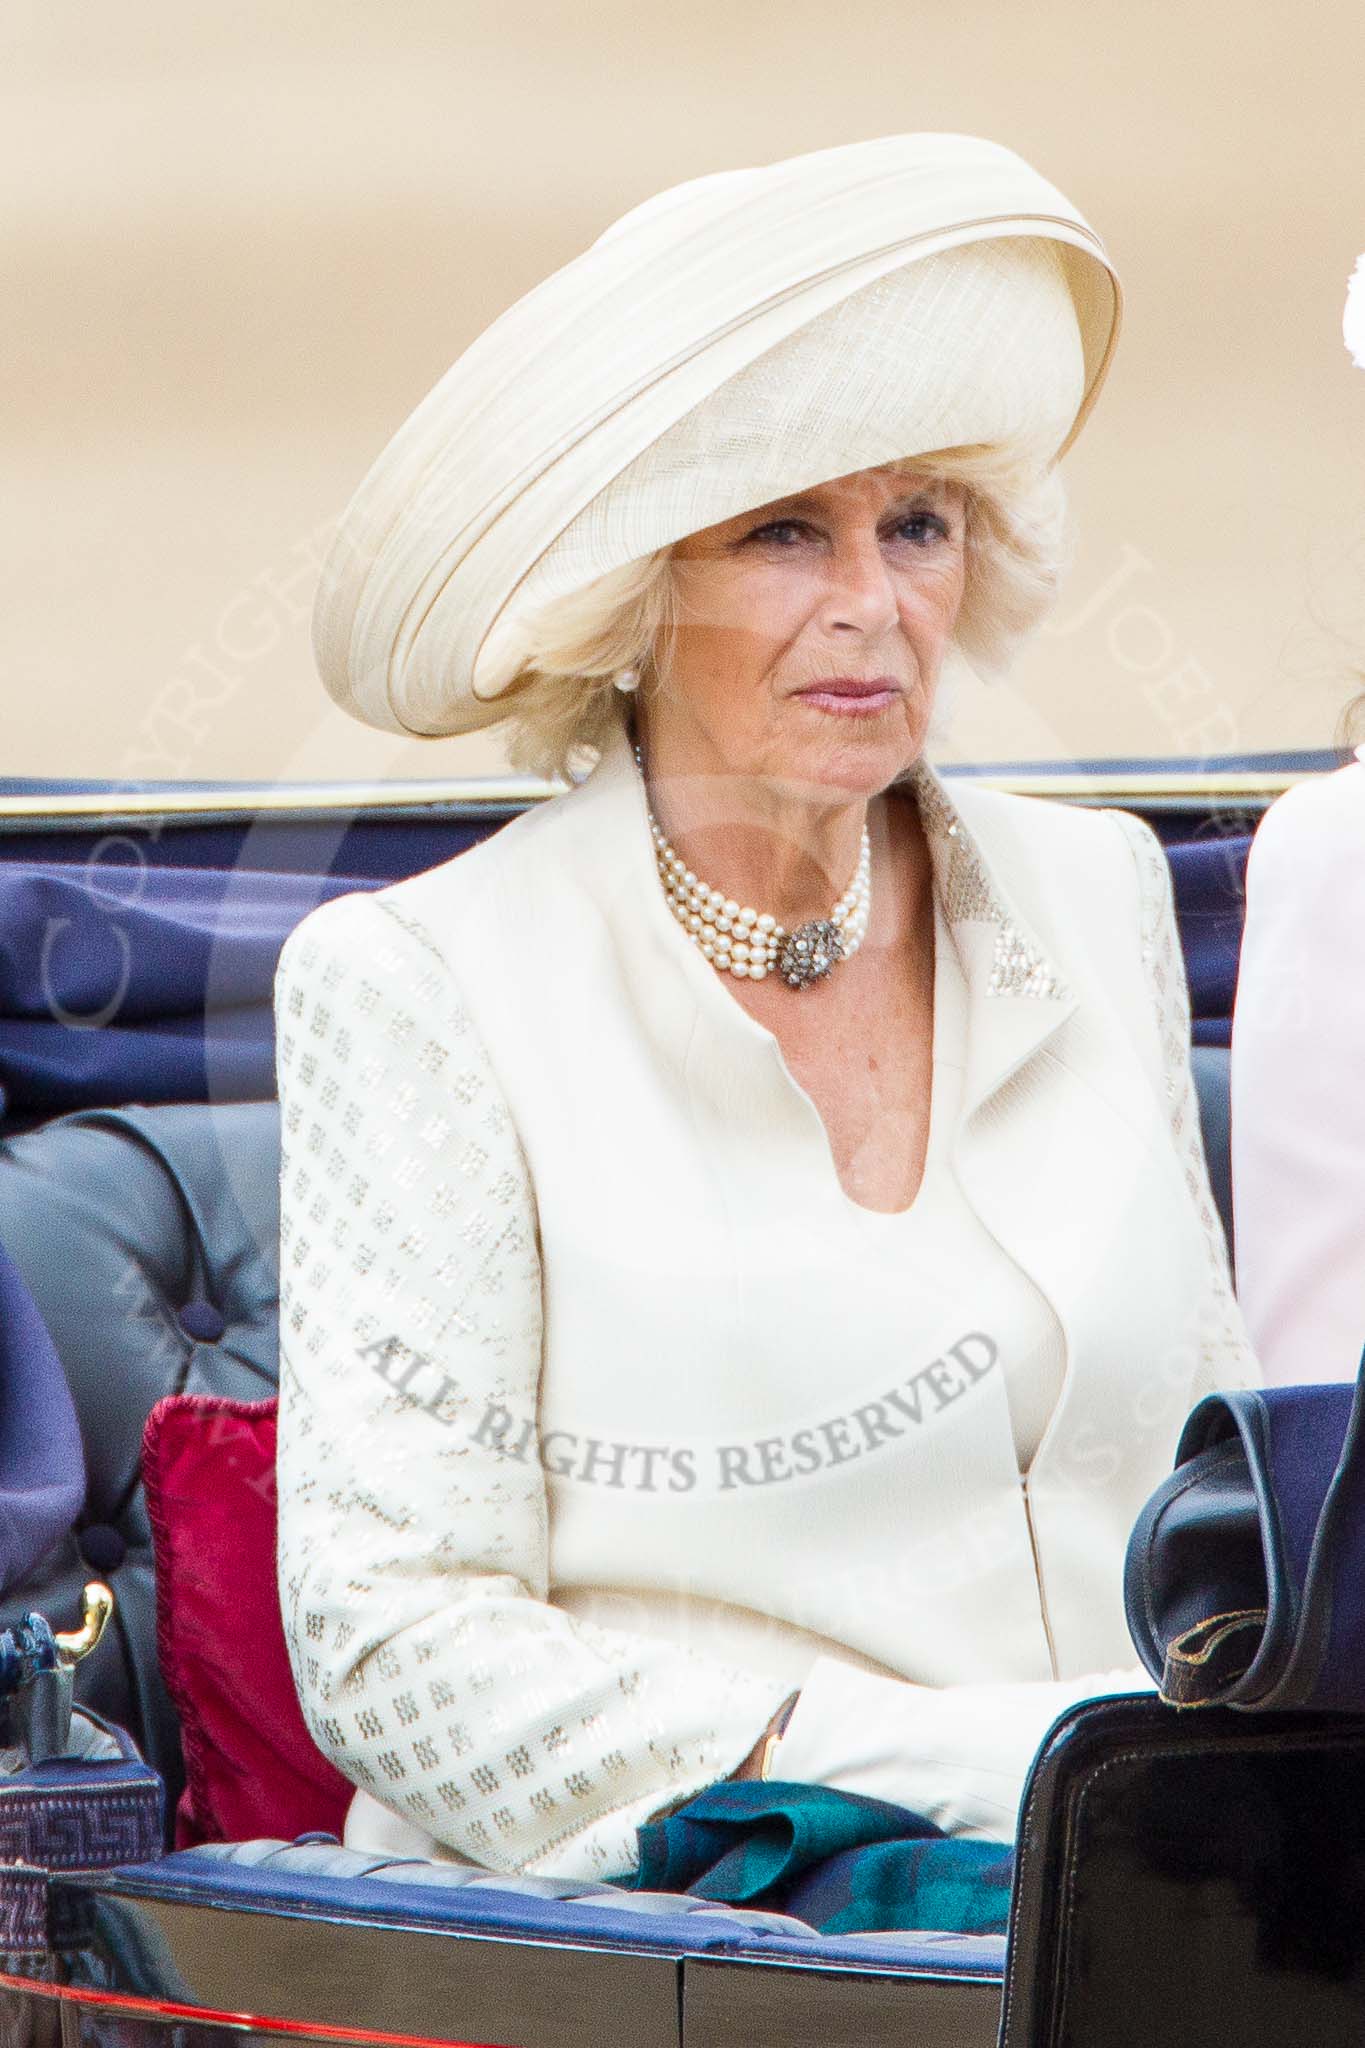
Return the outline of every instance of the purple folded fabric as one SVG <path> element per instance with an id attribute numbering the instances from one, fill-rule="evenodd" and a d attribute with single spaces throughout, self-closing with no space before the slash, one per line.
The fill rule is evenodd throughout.
<path id="1" fill-rule="evenodd" d="M 0 1117 L 137 1103 L 267 1099 L 274 1095 L 272 1000 L 275 965 L 284 939 L 310 909 L 337 895 L 379 884 L 343 875 L 266 874 L 251 870 L 158 869 L 139 876 L 135 887 L 95 880 L 83 868 L 28 863 L 0 869 Z"/>
<path id="2" fill-rule="evenodd" d="M 67 1531 L 79 1511 L 86 1489 L 83 1454 L 76 1417 L 60 1361 L 46 1327 L 13 1261 L 0 1249 L 0 1596 L 22 1581 L 43 1554 Z"/>

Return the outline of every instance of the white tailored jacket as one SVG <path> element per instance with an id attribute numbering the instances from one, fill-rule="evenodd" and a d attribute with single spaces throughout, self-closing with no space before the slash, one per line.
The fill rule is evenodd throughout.
<path id="1" fill-rule="evenodd" d="M 820 1116 L 779 1052 L 674 922 L 656 877 L 643 788 L 622 730 L 587 780 L 439 868 L 311 912 L 284 946 L 276 989 L 282 1118 L 279 1571 L 286 1635 L 309 1728 L 359 1790 L 347 1838 L 510 1869 L 604 1877 L 633 1868 L 638 1824 L 736 1767 L 791 1689 L 802 1690 L 773 1772 L 890 1797 L 966 1831 L 1007 1836 L 1032 1748 L 1069 1699 L 1136 1679 L 1120 1598 L 1124 1543 L 1194 1401 L 1211 1388 L 1258 1382 L 1205 1169 L 1190 1067 L 1186 984 L 1164 852 L 1140 820 L 945 781 L 924 761 L 907 778 L 927 830 L 938 906 L 967 990 L 960 1068 L 956 1119 L 935 1141 L 988 1242 L 1046 1303 L 1065 1340 L 1061 1393 L 1025 1476 L 1020 1477 L 1001 1374 L 980 1367 L 989 1347 L 921 1357 L 920 1303 L 884 1254 L 896 1219 L 864 1211 L 841 1190 Z M 900 1380 L 896 1439 L 855 1460 L 843 1415 Z M 752 1446 L 776 1485 L 720 1484 L 716 1454 L 724 1443 Z M 959 1328 L 990 1333 L 990 1306 L 963 1298 Z M 813 1433 L 838 1456 L 794 1470 Z"/>

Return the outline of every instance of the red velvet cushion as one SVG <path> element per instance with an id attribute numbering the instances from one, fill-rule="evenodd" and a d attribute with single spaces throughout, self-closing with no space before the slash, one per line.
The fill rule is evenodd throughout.
<path id="1" fill-rule="evenodd" d="M 159 1401 L 149 1416 L 144 1439 L 143 1470 L 154 1544 L 159 1663 L 180 1720 L 188 1783 L 177 1814 L 177 1845 L 325 1831 L 339 1834 L 353 1789 L 316 1747 L 305 1725 L 288 1660 L 276 1583 L 276 1402 L 247 1403 L 213 1396 L 174 1396 Z"/>

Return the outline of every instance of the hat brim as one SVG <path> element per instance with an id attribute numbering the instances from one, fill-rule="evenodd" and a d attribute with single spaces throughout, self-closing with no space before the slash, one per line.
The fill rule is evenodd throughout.
<path id="1" fill-rule="evenodd" d="M 463 354 L 388 445 L 348 507 L 324 571 L 314 619 L 314 647 L 326 689 L 347 711 L 379 729 L 436 736 L 471 730 L 507 715 L 500 696 L 519 668 L 519 623 L 529 605 L 717 521 L 778 495 L 762 485 L 780 475 L 783 493 L 870 465 L 842 459 L 838 427 L 814 449 L 802 435 L 790 437 L 790 463 L 767 464 L 747 498 L 744 465 L 715 465 L 703 492 L 651 493 L 648 453 L 756 364 L 869 289 L 952 251 L 1022 240 L 1052 244 L 1063 266 L 1079 347 L 1079 369 L 1060 418 L 1053 389 L 1040 412 L 1055 443 L 1036 450 L 1047 461 L 1064 454 L 1090 413 L 1111 361 L 1121 316 L 1121 289 L 1099 238 L 1066 199 L 1012 152 L 971 137 L 915 135 L 849 145 L 758 170 L 712 175 L 658 196 L 618 222 L 586 252 L 514 305 Z M 633 473 L 637 505 L 574 554 L 563 543 Z M 916 419 L 904 406 L 885 420 L 886 461 L 947 444 L 915 437 Z M 851 438 L 853 454 L 882 443 Z"/>

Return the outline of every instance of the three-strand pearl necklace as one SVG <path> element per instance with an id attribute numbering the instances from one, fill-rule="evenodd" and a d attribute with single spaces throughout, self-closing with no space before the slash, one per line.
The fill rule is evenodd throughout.
<path id="1" fill-rule="evenodd" d="M 870 906 L 870 836 L 864 824 L 854 880 L 825 919 L 810 920 L 789 933 L 773 916 L 739 904 L 702 882 L 673 848 L 645 798 L 659 876 L 673 914 L 707 960 L 718 969 L 739 978 L 761 980 L 776 972 L 790 987 L 803 988 L 824 977 L 838 960 L 851 957 L 866 935 Z M 634 749 L 643 780 L 644 762 L 638 745 Z"/>

